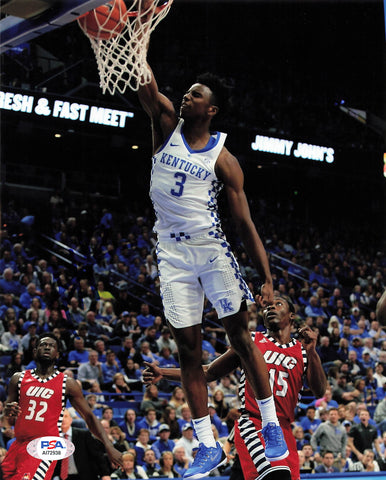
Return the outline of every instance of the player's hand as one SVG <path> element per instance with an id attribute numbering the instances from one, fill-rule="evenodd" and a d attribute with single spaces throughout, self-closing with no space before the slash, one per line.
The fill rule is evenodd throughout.
<path id="1" fill-rule="evenodd" d="M 4 415 L 8 417 L 12 417 L 16 418 L 20 415 L 21 411 L 20 407 L 17 402 L 8 402 L 10 403 L 6 403 L 4 409 Z"/>
<path id="2" fill-rule="evenodd" d="M 106 449 L 107 453 L 108 456 L 113 467 L 116 469 L 121 466 L 123 466 L 122 452 L 118 451 L 115 447 L 111 446 L 111 448 Z"/>
<path id="3" fill-rule="evenodd" d="M 274 298 L 273 291 L 273 284 L 271 283 L 266 283 L 261 286 L 259 298 L 260 305 L 264 307 L 273 303 Z"/>
<path id="4" fill-rule="evenodd" d="M 299 336 L 299 339 L 306 350 L 307 351 L 316 348 L 318 336 L 318 333 L 314 332 L 309 326 L 304 326 L 298 329 Z"/>
<path id="5" fill-rule="evenodd" d="M 161 370 L 156 364 L 155 362 L 151 363 L 147 362 L 143 362 L 146 367 L 142 373 L 143 381 L 146 384 L 154 384 L 160 381 L 163 377 Z"/>

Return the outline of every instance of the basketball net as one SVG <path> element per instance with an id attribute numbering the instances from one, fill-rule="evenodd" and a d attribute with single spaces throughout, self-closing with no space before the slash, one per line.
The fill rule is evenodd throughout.
<path id="1" fill-rule="evenodd" d="M 151 34 L 161 20 L 168 14 L 173 0 L 133 0 L 127 8 L 127 12 L 121 13 L 121 19 L 124 24 L 123 30 L 121 22 L 118 31 L 111 30 L 111 38 L 106 39 L 98 38 L 98 35 L 91 36 L 78 20 L 79 26 L 89 39 L 96 58 L 100 82 L 103 93 L 107 91 L 113 96 L 116 90 L 123 94 L 127 88 L 137 92 L 140 87 L 151 82 L 151 72 L 147 62 L 147 50 Z M 109 20 L 108 16 L 101 25 L 98 21 L 99 30 L 106 36 L 106 25 Z M 121 10 L 118 0 L 108 2 L 113 6 L 111 12 L 115 7 Z"/>

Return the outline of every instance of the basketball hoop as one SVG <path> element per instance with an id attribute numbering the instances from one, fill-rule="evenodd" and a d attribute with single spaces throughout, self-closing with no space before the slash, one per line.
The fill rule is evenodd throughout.
<path id="1" fill-rule="evenodd" d="M 129 3 L 122 0 L 113 0 L 78 18 L 78 25 L 89 39 L 96 58 L 100 82 L 103 93 L 107 91 L 114 95 L 116 90 L 123 94 L 128 87 L 134 91 L 138 91 L 139 87 L 148 84 L 151 80 L 151 72 L 147 64 L 147 49 L 151 34 L 161 20 L 168 14 L 173 0 L 134 0 Z"/>

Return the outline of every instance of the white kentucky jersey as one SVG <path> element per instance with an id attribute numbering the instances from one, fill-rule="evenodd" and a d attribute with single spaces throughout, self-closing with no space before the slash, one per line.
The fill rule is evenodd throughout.
<path id="1" fill-rule="evenodd" d="M 216 177 L 215 168 L 216 161 L 224 145 L 226 134 L 216 131 L 211 137 L 206 147 L 200 150 L 192 150 L 187 143 L 182 131 L 184 121 L 180 119 L 176 128 L 161 148 L 153 157 L 150 193 L 157 219 L 155 229 L 160 239 L 172 238 L 179 240 L 211 229 L 222 230 L 218 214 L 217 197 L 223 185 L 221 181 Z"/>

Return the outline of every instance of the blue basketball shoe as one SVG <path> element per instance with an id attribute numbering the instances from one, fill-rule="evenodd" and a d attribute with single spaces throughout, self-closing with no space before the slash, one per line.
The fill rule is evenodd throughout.
<path id="1" fill-rule="evenodd" d="M 200 443 L 197 453 L 194 459 L 193 463 L 187 470 L 183 476 L 183 480 L 193 480 L 200 479 L 209 475 L 209 473 L 217 467 L 223 465 L 226 461 L 226 456 L 222 448 L 217 441 L 216 447 L 207 447 L 202 443 Z"/>
<path id="2" fill-rule="evenodd" d="M 270 421 L 262 430 L 262 435 L 264 439 L 265 445 L 265 455 L 268 461 L 278 461 L 283 459 L 287 457 L 289 453 L 284 437 L 281 427 Z"/>

